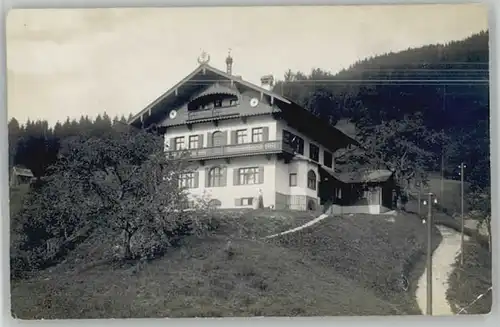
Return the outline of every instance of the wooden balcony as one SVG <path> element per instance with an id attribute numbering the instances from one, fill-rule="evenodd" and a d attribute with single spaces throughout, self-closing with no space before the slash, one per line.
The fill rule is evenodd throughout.
<path id="1" fill-rule="evenodd" d="M 185 158 L 188 160 L 199 160 L 234 157 L 240 156 L 265 154 L 282 153 L 287 153 L 293 155 L 293 149 L 281 140 L 276 140 L 270 141 L 256 143 L 234 144 L 221 146 L 201 148 L 169 151 L 171 150 L 166 151 L 168 157 L 176 159 L 179 158 Z"/>
<path id="2" fill-rule="evenodd" d="M 217 108 L 205 110 L 189 111 L 188 112 L 187 122 L 193 121 L 211 119 L 218 119 L 235 116 L 239 116 L 239 112 L 236 106 L 228 108 Z"/>

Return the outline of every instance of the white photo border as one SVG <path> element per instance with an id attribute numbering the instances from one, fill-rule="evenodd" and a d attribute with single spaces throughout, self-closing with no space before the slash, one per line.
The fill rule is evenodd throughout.
<path id="1" fill-rule="evenodd" d="M 444 317 L 410 316 L 366 317 L 258 318 L 182 319 L 132 319 L 128 320 L 116 319 L 87 320 L 24 321 L 11 318 L 10 308 L 9 243 L 8 156 L 8 142 L 6 96 L 6 40 L 5 27 L 6 16 L 11 8 L 70 8 L 145 7 L 194 6 L 291 5 L 369 4 L 409 4 L 483 3 L 489 5 L 490 65 L 490 98 L 491 146 L 492 216 L 497 218 L 498 212 L 499 195 L 498 155 L 499 151 L 498 128 L 500 121 L 498 110 L 498 55 L 497 51 L 499 36 L 496 24 L 500 5 L 499 0 L 479 1 L 431 1 L 427 0 L 413 1 L 404 0 L 340 1 L 256 0 L 239 1 L 235 0 L 192 0 L 188 1 L 176 0 L 60 0 L 1 0 L 2 8 L 0 34 L 2 50 L 0 54 L 0 85 L 1 91 L 0 100 L 1 152 L 0 169 L 1 229 L 2 255 L 1 288 L 2 294 L 0 306 L 3 326 L 24 326 L 35 324 L 41 326 L 125 326 L 129 327 L 147 324 L 151 326 L 162 326 L 166 323 L 172 326 L 250 326 L 255 323 L 264 326 L 299 326 L 303 325 L 326 326 L 332 325 L 385 327 L 389 323 L 408 326 L 431 325 L 442 327 L 446 325 L 455 327 L 466 326 L 493 325 L 499 314 L 496 287 L 498 283 L 498 255 L 494 252 L 498 249 L 499 231 L 500 225 L 494 217 L 492 223 L 494 248 L 493 261 L 493 298 L 492 313 L 484 316 L 465 315 Z"/>

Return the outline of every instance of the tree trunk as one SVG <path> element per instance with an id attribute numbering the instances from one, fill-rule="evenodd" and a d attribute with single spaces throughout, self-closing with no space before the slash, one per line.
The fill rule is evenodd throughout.
<path id="1" fill-rule="evenodd" d="M 130 245 L 131 239 L 131 233 L 128 231 L 124 231 L 123 240 L 123 258 L 126 260 L 131 258 L 131 243 Z"/>

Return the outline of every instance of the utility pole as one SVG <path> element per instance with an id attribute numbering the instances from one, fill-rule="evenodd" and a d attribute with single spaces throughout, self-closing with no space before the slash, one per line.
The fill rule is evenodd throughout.
<path id="1" fill-rule="evenodd" d="M 427 261 L 426 265 L 427 273 L 427 294 L 426 301 L 427 299 L 426 312 L 427 315 L 432 315 L 432 228 L 433 224 L 432 219 L 432 204 L 437 203 L 437 199 L 432 197 L 435 194 L 428 192 L 428 201 L 424 201 L 424 205 L 427 204 L 428 206 L 427 229 Z"/>
<path id="2" fill-rule="evenodd" d="M 460 168 L 461 186 L 461 248 L 460 261 L 460 265 L 463 266 L 464 260 L 464 224 L 465 226 L 464 217 L 464 170 L 467 166 L 462 162 L 459 167 Z"/>
<path id="3" fill-rule="evenodd" d="M 421 216 L 421 187 L 419 187 L 418 194 L 418 214 L 420 218 Z"/>
<path id="4" fill-rule="evenodd" d="M 422 192 L 422 182 L 419 178 L 418 181 L 418 186 L 417 184 L 418 192 L 418 214 L 420 218 L 421 216 L 421 204 L 422 198 L 421 200 Z"/>
<path id="5" fill-rule="evenodd" d="M 441 154 L 441 171 L 440 188 L 440 196 L 441 200 L 443 198 L 444 190 L 444 149 L 442 149 Z"/>
<path id="6" fill-rule="evenodd" d="M 443 199 L 444 189 L 444 157 L 445 153 L 444 148 L 444 142 L 441 151 L 441 172 L 440 191 L 440 198 Z M 444 84 L 443 87 L 443 100 L 442 107 L 443 113 L 446 113 L 446 84 Z M 445 131 L 441 130 L 442 134 Z"/>

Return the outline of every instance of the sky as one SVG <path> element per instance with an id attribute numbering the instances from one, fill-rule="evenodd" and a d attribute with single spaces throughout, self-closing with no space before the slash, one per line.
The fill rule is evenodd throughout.
<path id="1" fill-rule="evenodd" d="M 488 28 L 487 6 L 478 4 L 445 5 L 326 6 L 264 7 L 242 7 L 118 9 L 19 9 L 10 11 L 7 17 L 7 106 L 9 119 L 14 117 L 23 124 L 28 120 L 45 119 L 52 125 L 69 117 L 78 119 L 82 114 L 92 118 L 105 111 L 109 116 L 136 114 L 198 66 L 197 58 L 203 50 L 210 55 L 210 65 L 225 71 L 225 60 L 229 48 L 234 59 L 233 74 L 240 75 L 246 80 L 260 85 L 260 76 L 272 74 L 279 80 L 288 69 L 308 73 L 314 68 L 320 68 L 334 73 L 364 58 L 393 51 L 462 39 Z"/>

